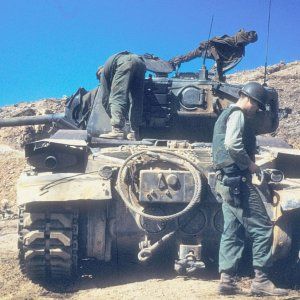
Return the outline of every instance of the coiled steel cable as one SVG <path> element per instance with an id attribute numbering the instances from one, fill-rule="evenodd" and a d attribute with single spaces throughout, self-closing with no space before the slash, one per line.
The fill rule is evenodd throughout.
<path id="1" fill-rule="evenodd" d="M 120 195 L 125 204 L 129 209 L 143 217 L 146 218 L 157 221 L 168 221 L 172 219 L 177 218 L 185 214 L 193 208 L 200 200 L 202 188 L 201 171 L 191 160 L 180 154 L 171 152 L 166 150 L 160 150 L 151 151 L 145 150 L 135 153 L 127 158 L 119 170 L 117 181 L 117 188 Z M 178 158 L 183 161 L 180 165 L 182 167 L 189 171 L 192 175 L 194 180 L 194 191 L 192 199 L 184 209 L 176 213 L 169 215 L 161 216 L 157 216 L 146 213 L 142 211 L 143 207 L 137 204 L 133 204 L 130 193 L 132 193 L 124 181 L 128 172 L 128 167 L 137 157 L 145 155 L 152 157 L 157 153 L 162 154 L 170 155 L 174 157 Z M 169 159 L 173 163 L 179 165 L 180 162 L 175 162 Z M 165 158 L 161 159 L 163 162 Z M 159 154 L 157 158 L 160 158 Z"/>

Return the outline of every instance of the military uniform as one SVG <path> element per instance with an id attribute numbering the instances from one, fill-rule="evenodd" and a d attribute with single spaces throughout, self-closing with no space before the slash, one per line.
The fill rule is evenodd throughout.
<path id="1" fill-rule="evenodd" d="M 253 265 L 255 269 L 265 269 L 271 266 L 271 259 L 272 225 L 260 196 L 256 189 L 251 182 L 251 175 L 248 169 L 250 163 L 253 159 L 255 148 L 255 137 L 253 132 L 249 129 L 243 113 L 239 107 L 232 105 L 222 113 L 215 125 L 213 143 L 213 161 L 215 166 L 219 171 L 218 179 L 215 192 L 219 193 L 223 200 L 222 209 L 224 217 L 224 227 L 221 239 L 219 255 L 219 271 L 231 274 L 236 272 L 238 263 L 242 255 L 244 246 L 245 230 L 253 241 Z"/>
<path id="2" fill-rule="evenodd" d="M 144 77 L 146 69 L 143 59 L 138 55 L 127 52 L 121 52 L 110 57 L 106 62 L 104 66 L 103 71 L 101 74 L 101 92 L 100 96 L 104 107 L 111 119 L 111 126 L 122 129 L 124 126 L 126 119 L 129 119 L 132 131 L 137 131 L 141 121 L 143 105 L 143 97 Z"/>
<path id="3" fill-rule="evenodd" d="M 241 29 L 236 35 L 232 36 L 224 35 L 220 37 L 215 37 L 209 40 L 210 41 L 201 42 L 199 46 L 195 50 L 191 51 L 184 55 L 177 56 L 170 60 L 173 65 L 177 65 L 183 62 L 187 62 L 197 57 L 202 57 L 206 54 L 206 58 L 212 59 L 216 61 L 216 67 L 212 69 L 218 73 L 219 79 L 223 79 L 223 71 L 224 69 L 228 70 L 234 67 L 242 58 L 245 54 L 245 46 L 250 43 L 257 41 L 257 35 L 255 31 L 247 32 Z"/>

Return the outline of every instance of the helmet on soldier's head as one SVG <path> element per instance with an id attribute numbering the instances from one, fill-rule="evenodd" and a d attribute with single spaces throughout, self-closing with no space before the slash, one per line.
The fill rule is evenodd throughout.
<path id="1" fill-rule="evenodd" d="M 245 84 L 243 88 L 239 91 L 239 94 L 243 94 L 258 102 L 259 108 L 262 110 L 266 110 L 266 103 L 267 95 L 266 91 L 262 85 L 256 82 L 250 82 L 246 84 Z"/>

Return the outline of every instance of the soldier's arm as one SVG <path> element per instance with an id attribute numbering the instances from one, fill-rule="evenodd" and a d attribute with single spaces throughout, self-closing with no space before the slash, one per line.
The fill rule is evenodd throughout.
<path id="1" fill-rule="evenodd" d="M 202 51 L 203 51 L 201 47 L 199 47 L 192 51 L 191 51 L 184 55 L 177 56 L 173 58 L 169 61 L 172 65 L 176 66 L 183 62 L 187 62 L 197 57 L 201 57 L 202 55 Z"/>
<path id="2" fill-rule="evenodd" d="M 225 147 L 229 154 L 240 169 L 243 170 L 248 169 L 253 163 L 250 158 L 245 149 L 242 138 L 245 124 L 244 116 L 241 111 L 233 111 L 229 117 L 227 122 L 227 126 L 225 138 Z"/>

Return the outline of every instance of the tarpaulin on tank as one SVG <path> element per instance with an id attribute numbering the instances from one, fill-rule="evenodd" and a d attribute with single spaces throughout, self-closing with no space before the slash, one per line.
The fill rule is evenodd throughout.
<path id="1" fill-rule="evenodd" d="M 102 90 L 100 86 L 97 88 L 97 92 L 94 99 L 90 116 L 87 125 L 87 129 L 88 135 L 93 136 L 98 136 L 102 133 L 109 132 L 111 129 L 110 119 L 105 110 L 102 104 L 102 95 L 101 97 Z"/>
<path id="2" fill-rule="evenodd" d="M 151 54 L 145 53 L 147 54 L 142 55 L 142 57 L 145 63 L 146 67 L 147 70 L 156 73 L 169 73 L 174 71 L 174 69 L 172 65 L 168 62 L 163 60 L 158 57 Z"/>

